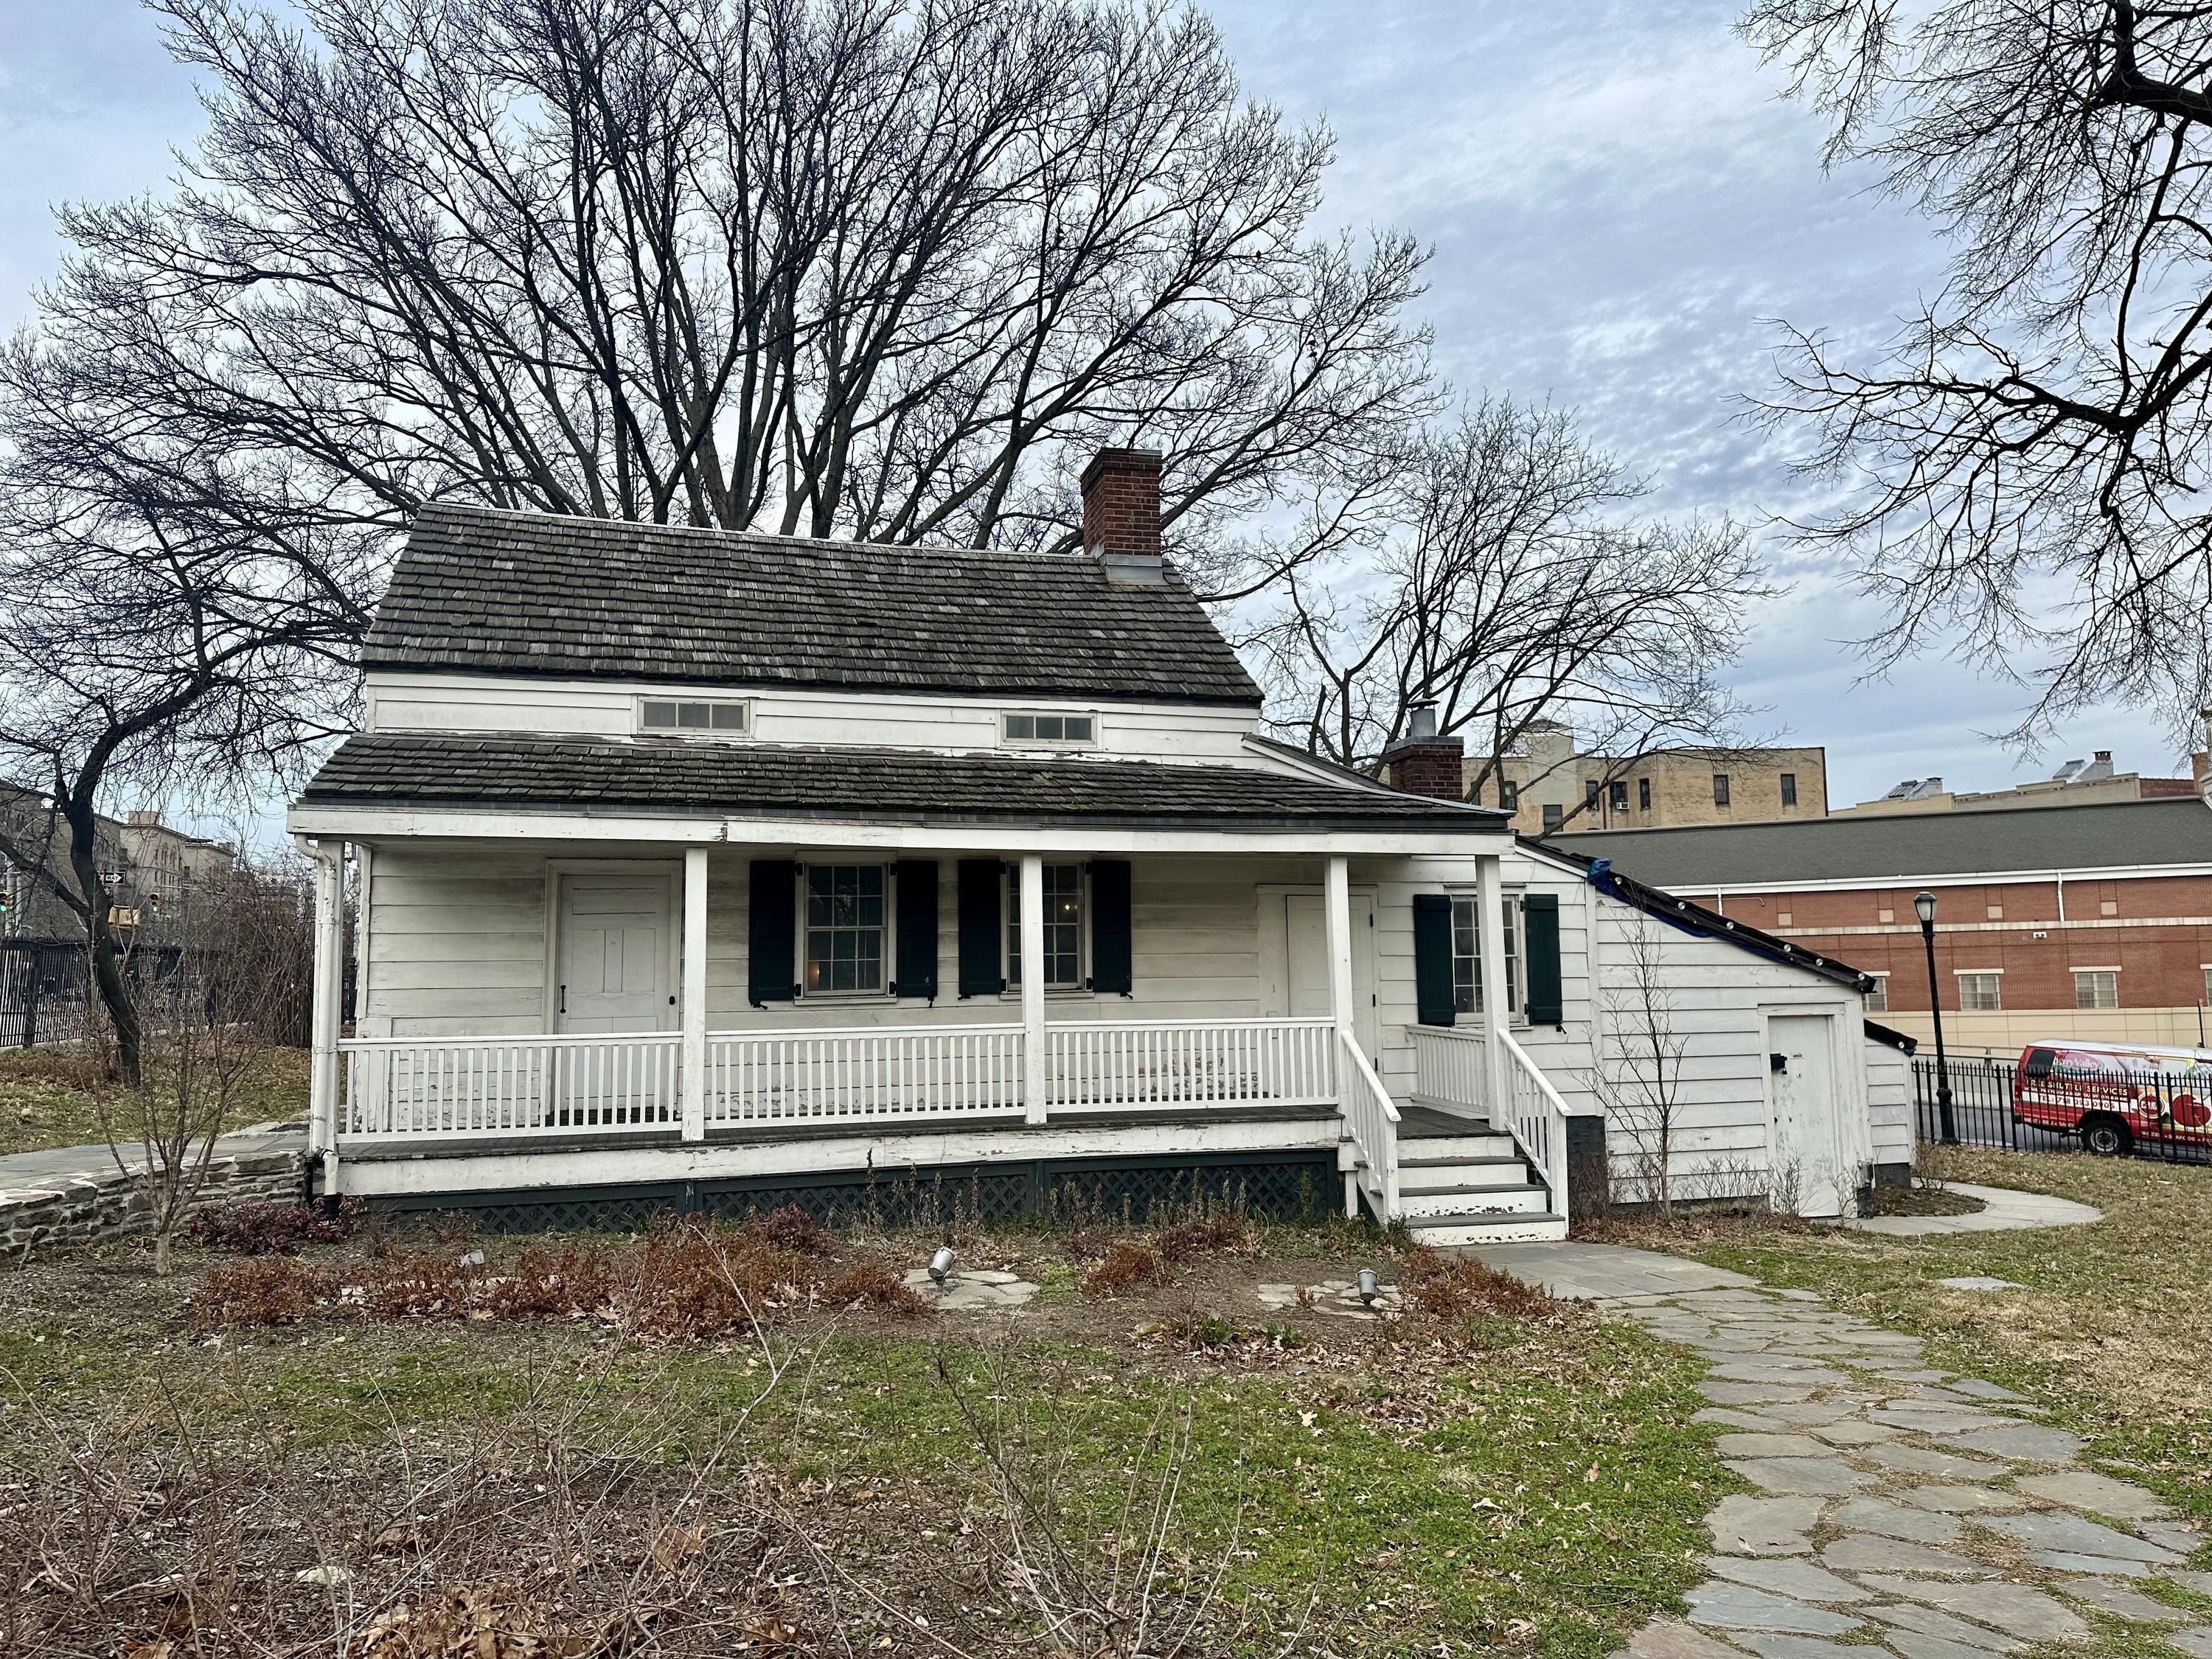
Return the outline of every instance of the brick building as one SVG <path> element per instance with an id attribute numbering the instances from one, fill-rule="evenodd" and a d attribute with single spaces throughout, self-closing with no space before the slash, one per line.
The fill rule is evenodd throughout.
<path id="1" fill-rule="evenodd" d="M 1516 830 L 1523 835 L 1818 817 L 1828 812 L 1824 748 L 1816 747 L 1729 750 L 1699 748 L 1664 749 L 1627 757 L 1577 750 L 1573 729 L 1553 721 L 1531 721 L 1517 750 L 1506 755 L 1488 783 L 1476 783 L 1486 763 L 1479 757 L 1465 762 L 1463 799 L 1512 809 Z"/>
<path id="2" fill-rule="evenodd" d="M 1887 1023 L 1923 1039 L 1930 1034 L 1927 964 L 1912 899 L 1923 889 L 1938 896 L 1936 977 L 1950 1047 L 2014 1054 L 2032 1040 L 2070 1037 L 2197 1045 L 2212 1015 L 2212 810 L 2197 799 L 2151 799 L 2064 805 L 1832 817 L 1816 821 L 1596 833 L 1572 839 L 1576 854 L 1610 858 L 1621 871 L 1881 977 L 1884 989 L 1869 1005 Z"/>

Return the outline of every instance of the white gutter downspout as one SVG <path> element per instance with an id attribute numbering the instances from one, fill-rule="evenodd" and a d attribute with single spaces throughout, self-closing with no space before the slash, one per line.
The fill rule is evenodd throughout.
<path id="1" fill-rule="evenodd" d="M 311 1028 L 311 1062 L 308 1152 L 311 1162 L 319 1157 L 324 1167 L 324 1195 L 335 1198 L 340 1191 L 336 1139 L 341 1081 L 339 1043 L 343 1010 L 343 914 L 344 844 L 295 836 L 295 843 L 316 865 L 315 930 Z"/>

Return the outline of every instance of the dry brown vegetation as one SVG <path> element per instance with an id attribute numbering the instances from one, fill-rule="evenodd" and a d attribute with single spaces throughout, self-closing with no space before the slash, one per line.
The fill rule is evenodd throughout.
<path id="1" fill-rule="evenodd" d="M 918 1313 L 925 1304 L 887 1263 L 870 1257 L 842 1265 L 817 1253 L 828 1236 L 809 1220 L 803 1231 L 780 1212 L 740 1229 L 672 1219 L 635 1242 L 530 1243 L 495 1268 L 481 1249 L 455 1257 L 450 1249 L 404 1249 L 378 1235 L 362 1256 L 323 1267 L 276 1255 L 213 1267 L 192 1303 L 201 1327 L 284 1325 L 311 1319 L 592 1320 L 644 1340 L 692 1341 L 755 1328 L 781 1310 L 800 1306 L 865 1304 L 899 1313 Z M 781 1247 L 775 1239 L 791 1239 L 807 1248 Z"/>
<path id="2" fill-rule="evenodd" d="M 638 1238 L 488 1239 L 441 1224 L 244 1260 L 186 1246 L 177 1280 L 156 1281 L 128 1249 L 31 1263 L 0 1282 L 0 1659 L 644 1659 L 645 1655 L 910 1655 L 1001 1659 L 1528 1650 L 1595 1659 L 1680 1588 L 1718 1473 L 1680 1358 L 1586 1311 L 1335 1224 L 1300 1231 L 1196 1210 L 1142 1226 L 1042 1232 L 826 1233 L 792 1212 L 735 1226 L 670 1222 Z M 1044 1288 L 1018 1316 L 918 1307 L 903 1279 L 944 1241 L 970 1267 L 1012 1270 Z M 1362 1265 L 1433 1287 L 1393 1322 L 1261 1301 L 1258 1284 L 1346 1277 Z M 1120 1255 L 1158 1268 L 1104 1300 L 1081 1294 L 1085 1276 Z M 1378 1595 L 1393 1607 L 1385 1635 L 1362 1609 Z"/>

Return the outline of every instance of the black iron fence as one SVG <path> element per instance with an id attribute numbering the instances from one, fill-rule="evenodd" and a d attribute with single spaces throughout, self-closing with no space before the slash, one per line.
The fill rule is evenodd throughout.
<path id="1" fill-rule="evenodd" d="M 27 1047 L 76 1034 L 88 986 L 87 953 L 81 944 L 61 940 L 18 938 L 0 939 L 0 1047 Z"/>
<path id="2" fill-rule="evenodd" d="M 1917 1139 L 2020 1151 L 2082 1151 L 2112 1156 L 2138 1156 L 2172 1162 L 2212 1162 L 2212 1071 L 2091 1069 L 2041 1059 L 2024 1076 L 2019 1061 L 1953 1058 L 1947 1066 L 1951 1102 L 1947 1121 L 1939 1092 L 1937 1061 L 1925 1052 L 1913 1060 Z"/>

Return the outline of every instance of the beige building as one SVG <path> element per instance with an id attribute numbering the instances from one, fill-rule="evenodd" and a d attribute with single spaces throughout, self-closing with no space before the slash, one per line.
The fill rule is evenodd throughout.
<path id="1" fill-rule="evenodd" d="M 1933 812 L 2094 805 L 2144 799 L 2186 799 L 2198 795 L 2205 781 L 2209 763 L 2203 752 L 2192 756 L 2193 778 L 2148 777 L 2135 772 L 2116 772 L 2110 750 L 2097 750 L 2092 760 L 2069 759 L 2049 779 L 2034 781 L 2002 790 L 1974 793 L 1947 791 L 1941 777 L 1903 781 L 1880 799 L 1838 810 L 1831 816 Z"/>
<path id="2" fill-rule="evenodd" d="M 1689 748 L 1656 750 L 1630 757 L 1577 751 L 1572 728 L 1554 722 L 1531 722 L 1518 750 L 1506 754 L 1498 776 L 1476 787 L 1485 761 L 1473 757 L 1465 763 L 1471 801 L 1513 810 L 1515 831 L 1525 835 L 1820 817 L 1827 815 L 1825 750 L 1820 747 L 1729 750 Z"/>

